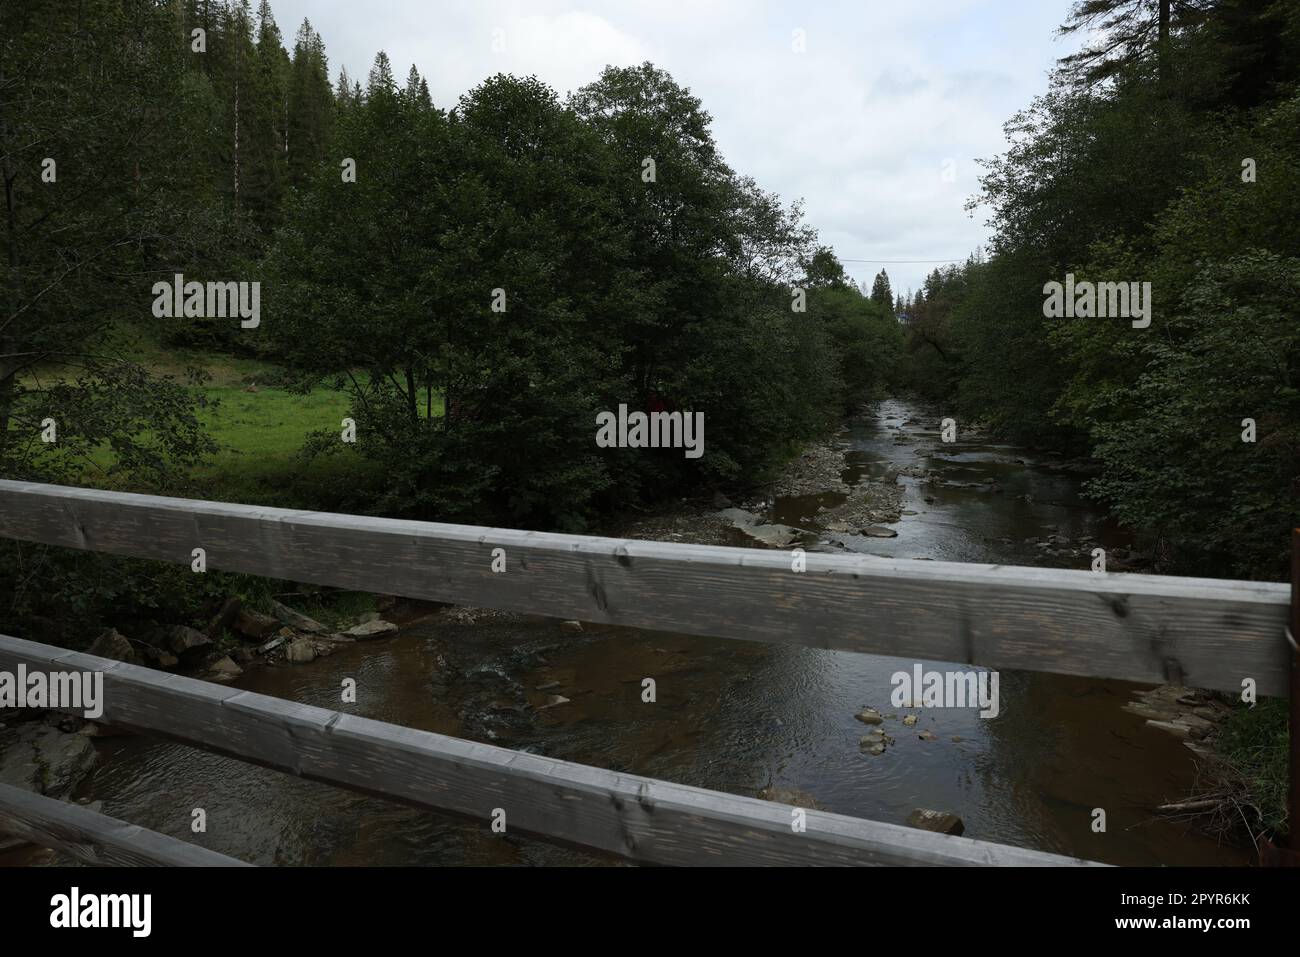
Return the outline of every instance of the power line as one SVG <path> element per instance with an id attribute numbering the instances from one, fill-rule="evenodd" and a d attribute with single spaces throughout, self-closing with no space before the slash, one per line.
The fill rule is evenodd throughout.
<path id="1" fill-rule="evenodd" d="M 857 259 L 840 259 L 842 263 L 897 264 L 919 264 L 942 263 L 949 263 L 966 262 L 966 257 L 958 259 L 914 260 L 879 260 Z"/>

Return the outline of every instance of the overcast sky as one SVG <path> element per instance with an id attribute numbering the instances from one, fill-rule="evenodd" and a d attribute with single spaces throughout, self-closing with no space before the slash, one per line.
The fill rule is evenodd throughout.
<path id="1" fill-rule="evenodd" d="M 324 38 L 333 78 L 342 66 L 363 83 L 377 50 L 387 51 L 400 83 L 413 63 L 427 79 L 435 104 L 449 109 L 460 95 L 494 73 L 535 74 L 562 94 L 593 81 L 606 64 L 656 63 L 702 100 L 727 163 L 787 201 L 803 197 L 808 218 L 859 282 L 886 268 L 896 291 L 917 287 L 934 264 L 861 263 L 848 260 L 938 260 L 964 257 L 986 238 L 985 213 L 967 214 L 962 205 L 977 189 L 975 159 L 1003 151 L 1002 123 L 1047 87 L 1046 71 L 1077 44 L 1054 37 L 1071 0 L 747 0 L 627 0 L 579 3 L 517 0 L 271 0 L 287 46 L 305 16 Z M 795 30 L 804 31 L 806 51 L 793 51 Z"/>

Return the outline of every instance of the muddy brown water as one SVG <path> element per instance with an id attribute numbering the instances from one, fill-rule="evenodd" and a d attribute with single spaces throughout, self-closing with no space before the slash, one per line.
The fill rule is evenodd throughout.
<path id="1" fill-rule="evenodd" d="M 1001 715 L 985 721 L 972 710 L 932 709 L 908 712 L 890 705 L 891 673 L 911 670 L 913 660 L 591 626 L 574 633 L 554 621 L 522 618 L 465 623 L 442 614 L 408 627 L 392 639 L 356 644 L 307 666 L 256 668 L 234 683 L 241 688 L 405 725 L 702 787 L 752 796 L 767 785 L 803 790 L 829 811 L 901 824 L 917 806 L 960 814 L 967 836 L 1120 864 L 1242 864 L 1247 850 L 1203 837 L 1186 825 L 1157 819 L 1153 807 L 1186 794 L 1196 777 L 1192 754 L 1176 739 L 1122 709 L 1138 685 L 1020 672 L 1001 673 Z M 487 826 L 408 808 L 163 741 L 135 737 L 101 740 L 99 765 L 77 793 L 105 801 L 103 812 L 258 864 L 423 865 L 611 864 L 611 859 L 513 835 L 493 835 Z M 933 470 L 938 483 L 903 473 L 904 510 L 894 539 L 838 536 L 849 549 L 905 558 L 1087 567 L 1086 548 L 1122 544 L 1124 536 L 1081 498 L 1077 476 L 1043 469 L 1028 451 L 974 437 L 943 445 L 932 428 L 940 413 L 902 400 L 887 400 L 869 420 L 845 430 L 849 483 L 893 472 Z M 921 717 L 914 729 L 886 720 L 894 744 L 877 757 L 859 750 L 865 727 L 853 717 L 864 706 Z M 779 499 L 765 504 L 768 519 L 805 528 L 842 495 Z M 349 676 L 357 680 L 357 705 L 339 705 L 339 688 Z M 1038 547 L 1052 533 L 1075 543 L 1069 555 Z M 191 811 L 207 811 L 207 833 L 190 833 Z M 642 678 L 656 678 L 657 702 L 641 702 Z M 1091 830 L 1095 807 L 1107 811 L 1105 833 Z M 545 707 L 557 693 L 570 701 Z"/>

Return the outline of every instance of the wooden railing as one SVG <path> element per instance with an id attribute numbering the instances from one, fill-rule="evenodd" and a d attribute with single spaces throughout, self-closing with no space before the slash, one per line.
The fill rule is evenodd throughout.
<path id="1" fill-rule="evenodd" d="M 620 625 L 985 666 L 1239 691 L 1250 678 L 1261 696 L 1288 694 L 1289 658 L 1284 637 L 1290 598 L 1288 585 L 699 546 L 381 519 L 0 481 L 0 537 L 189 564 L 201 548 L 208 567 L 295 581 Z M 791 807 L 608 771 L 405 728 L 0 636 L 0 668 L 103 671 L 106 721 L 158 734 L 306 777 L 436 810 L 488 821 L 495 808 L 505 809 L 512 829 L 637 860 L 656 863 L 1061 864 L 1078 860 L 806 809 L 803 830 L 793 828 Z"/>

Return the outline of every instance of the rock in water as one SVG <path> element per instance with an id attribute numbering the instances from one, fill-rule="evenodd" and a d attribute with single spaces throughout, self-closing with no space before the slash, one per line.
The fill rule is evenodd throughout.
<path id="1" fill-rule="evenodd" d="M 289 642 L 286 649 L 286 660 L 291 664 L 306 664 L 314 661 L 317 656 L 314 642 L 308 637 L 298 637 Z"/>
<path id="2" fill-rule="evenodd" d="M 82 777 L 90 771 L 96 760 L 96 752 L 89 738 L 79 733 L 64 733 L 56 727 L 38 723 L 27 723 L 20 728 L 10 747 L 0 755 L 0 782 L 52 797 L 62 797 L 71 791 Z"/>
<path id="3" fill-rule="evenodd" d="M 866 708 L 856 715 L 857 720 L 869 725 L 877 725 L 883 723 L 883 718 L 874 708 Z"/>
<path id="4" fill-rule="evenodd" d="M 898 531 L 880 526 L 867 526 L 860 529 L 860 534 L 870 537 L 883 538 L 893 538 L 898 536 Z"/>
<path id="5" fill-rule="evenodd" d="M 242 675 L 243 669 L 227 655 L 210 664 L 209 670 L 214 677 L 220 680 L 229 680 Z"/>
<path id="6" fill-rule="evenodd" d="M 892 743 L 892 739 L 880 728 L 875 728 L 870 732 L 860 738 L 860 748 L 866 753 L 877 756 L 884 753 L 888 744 Z"/>
<path id="7" fill-rule="evenodd" d="M 964 825 L 961 819 L 957 815 L 946 812 L 917 808 L 907 817 L 907 824 L 913 827 L 950 835 L 961 835 L 964 830 Z"/>

